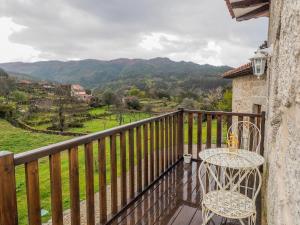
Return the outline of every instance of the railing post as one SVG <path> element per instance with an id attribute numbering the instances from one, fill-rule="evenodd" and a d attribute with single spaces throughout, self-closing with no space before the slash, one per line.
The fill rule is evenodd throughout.
<path id="1" fill-rule="evenodd" d="M 6 151 L 0 151 L 0 225 L 18 225 L 17 209 L 16 190 L 15 173 L 14 158 L 14 154 L 10 152 Z"/>
<path id="2" fill-rule="evenodd" d="M 184 144 L 184 122 L 183 124 L 184 109 L 182 108 L 178 108 L 179 112 L 178 113 L 178 134 L 177 132 L 178 136 L 178 151 L 177 155 L 178 154 L 177 158 L 180 159 L 182 156 L 183 158 Z"/>
<path id="3" fill-rule="evenodd" d="M 261 130 L 261 138 L 260 149 L 260 153 L 263 157 L 264 155 L 264 147 L 265 131 L 265 121 L 266 117 L 265 119 L 266 114 L 265 111 L 262 111 L 261 114 L 261 126 L 260 124 Z"/>

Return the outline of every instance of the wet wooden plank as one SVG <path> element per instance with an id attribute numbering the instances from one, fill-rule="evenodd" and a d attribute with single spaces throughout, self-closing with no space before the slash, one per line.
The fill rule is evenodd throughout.
<path id="1" fill-rule="evenodd" d="M 202 213 L 200 209 L 197 209 L 197 210 L 192 219 L 192 220 L 189 225 L 198 225 L 202 224 L 203 220 L 202 217 Z"/>
<path id="2" fill-rule="evenodd" d="M 130 221 L 135 221 L 134 225 L 135 224 L 143 221 L 141 220 L 146 219 L 142 217 L 150 218 L 150 216 L 148 212 L 153 205 L 159 201 L 162 196 L 165 196 L 166 190 L 161 187 L 167 182 L 167 181 L 171 176 L 173 179 L 173 184 L 175 184 L 175 178 L 179 180 L 181 180 L 183 176 L 184 171 L 183 166 L 183 164 L 181 164 L 175 167 L 169 174 L 162 179 L 160 181 L 157 186 L 152 190 L 154 191 L 148 192 L 148 193 L 143 200 L 144 201 L 148 201 L 149 203 L 146 208 L 144 206 L 142 211 L 137 212 L 138 208 L 138 207 L 142 207 L 142 202 L 138 205 L 136 207 L 133 211 L 128 214 L 126 219 L 121 222 L 123 223 L 119 223 L 123 225 L 127 224 L 131 224 Z M 171 190 L 171 186 L 173 188 L 175 187 L 171 185 L 169 185 Z M 176 172 L 176 177 L 175 175 Z"/>
<path id="3" fill-rule="evenodd" d="M 178 207 L 182 202 L 181 200 L 183 199 L 184 193 L 187 190 L 186 187 L 189 182 L 192 182 L 192 177 L 196 178 L 196 169 L 191 169 L 187 170 L 186 167 L 182 174 L 182 171 L 178 171 L 174 178 L 175 178 L 173 182 L 168 184 L 167 181 L 162 185 L 160 185 L 161 190 L 160 192 L 160 196 L 156 202 L 149 208 L 145 216 L 142 217 L 137 224 L 149 224 L 160 223 L 165 224 L 161 221 L 169 220 L 169 218 L 163 216 L 167 216 L 167 210 L 169 210 L 171 205 L 168 201 L 172 202 L 173 207 Z M 171 177 L 168 178 L 171 179 Z"/>
<path id="4" fill-rule="evenodd" d="M 183 205 L 181 209 L 179 214 L 178 214 L 176 218 L 176 219 L 170 224 L 175 225 L 190 224 L 194 216 L 197 211 L 197 208 L 192 207 L 185 205 Z"/>

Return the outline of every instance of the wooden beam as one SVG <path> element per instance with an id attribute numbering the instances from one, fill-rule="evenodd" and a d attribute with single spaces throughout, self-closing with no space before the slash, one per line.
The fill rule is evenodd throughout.
<path id="1" fill-rule="evenodd" d="M 269 4 L 265 4 L 267 5 L 264 5 L 261 7 L 247 13 L 243 15 L 236 18 L 237 21 L 247 20 L 253 18 L 254 18 L 260 14 L 267 12 L 269 9 Z"/>
<path id="2" fill-rule="evenodd" d="M 244 1 L 233 2 L 232 1 L 231 6 L 234 10 L 234 8 L 244 8 L 256 6 L 264 3 L 268 3 L 270 1 L 268 0 L 242 0 Z"/>

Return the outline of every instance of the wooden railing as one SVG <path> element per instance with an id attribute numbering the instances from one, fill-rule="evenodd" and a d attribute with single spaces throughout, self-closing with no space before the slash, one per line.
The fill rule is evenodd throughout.
<path id="1" fill-rule="evenodd" d="M 187 141 L 185 138 L 184 142 L 187 143 L 187 147 L 183 152 L 192 154 L 194 159 L 198 159 L 199 153 L 202 149 L 214 147 L 221 147 L 222 145 L 226 145 L 226 138 L 227 132 L 233 121 L 249 121 L 257 125 L 261 132 L 260 154 L 264 155 L 264 147 L 265 125 L 265 111 L 260 114 L 228 112 L 218 111 L 189 110 L 184 110 L 184 125 L 188 129 L 183 129 L 188 131 L 187 137 Z M 238 139 L 240 140 L 242 133 L 238 133 Z M 207 126 L 203 126 L 203 122 L 205 122 Z M 213 130 L 213 121 L 215 125 Z M 206 135 L 202 135 L 205 131 Z M 195 131 L 196 135 L 193 135 Z M 196 126 L 196 129 L 193 127 Z"/>
<path id="2" fill-rule="evenodd" d="M 192 153 L 196 145 L 196 153 L 200 152 L 203 147 L 203 129 L 206 129 L 205 148 L 211 147 L 214 141 L 217 147 L 222 146 L 222 128 L 225 122 L 228 128 L 234 116 L 241 120 L 249 116 L 249 120 L 257 123 L 264 133 L 264 114 L 253 114 L 222 112 L 215 112 L 181 109 L 170 113 L 92 134 L 15 155 L 10 152 L 0 152 L 0 225 L 18 225 L 18 218 L 15 169 L 19 166 L 25 165 L 28 224 L 33 225 L 41 225 L 41 203 L 39 173 L 39 161 L 44 158 L 48 158 L 49 162 L 50 178 L 52 224 L 63 225 L 63 209 L 61 156 L 64 151 L 68 153 L 71 224 L 76 225 L 80 224 L 80 218 L 79 161 L 79 152 L 84 150 L 86 218 L 85 224 L 92 225 L 96 223 L 108 224 L 131 205 L 146 191 L 152 186 L 165 174 L 175 166 L 183 157 L 185 142 L 187 142 L 186 152 Z M 95 221 L 95 183 L 98 184 L 99 194 L 99 221 Z M 216 140 L 212 139 L 213 135 L 212 122 L 216 120 L 217 125 L 216 132 Z M 94 180 L 95 168 L 99 171 L 98 181 Z M 194 126 L 196 122 L 196 140 L 193 139 Z M 184 137 L 184 129 L 188 132 L 187 141 Z M 201 124 L 206 122 L 206 128 Z M 97 145 L 97 152 L 93 149 Z M 106 190 L 110 185 L 110 192 Z"/>
<path id="3" fill-rule="evenodd" d="M 95 224 L 95 209 L 95 197 L 94 162 L 97 158 L 98 173 L 100 220 L 101 224 L 109 223 L 112 219 L 134 202 L 139 196 L 149 188 L 165 173 L 169 170 L 182 158 L 183 146 L 183 110 L 170 113 L 92 134 L 15 155 L 10 152 L 1 152 L 0 157 L 0 225 L 18 225 L 16 191 L 15 167 L 25 165 L 27 203 L 28 211 L 28 224 L 33 225 L 41 224 L 41 202 L 39 176 L 39 161 L 43 158 L 49 158 L 50 179 L 52 224 L 63 225 L 63 212 L 61 156 L 63 152 L 68 152 L 69 170 L 69 180 L 71 219 L 72 225 L 80 224 L 79 159 L 79 151 L 84 151 L 86 216 L 86 224 Z M 96 157 L 93 149 L 95 142 L 98 149 Z M 107 185 L 110 185 L 110 196 L 107 190 Z M 109 174 L 110 184 L 106 181 Z M 106 167 L 109 162 L 110 167 Z"/>

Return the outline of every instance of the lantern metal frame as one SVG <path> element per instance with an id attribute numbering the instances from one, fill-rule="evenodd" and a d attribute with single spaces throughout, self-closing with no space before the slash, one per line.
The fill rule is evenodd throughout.
<path id="1" fill-rule="evenodd" d="M 260 49 L 255 52 L 255 54 L 250 60 L 252 64 L 253 74 L 259 78 L 265 74 L 266 66 L 268 58 L 269 57 L 271 56 L 273 48 L 272 49 L 272 45 L 271 47 L 263 49 Z"/>

